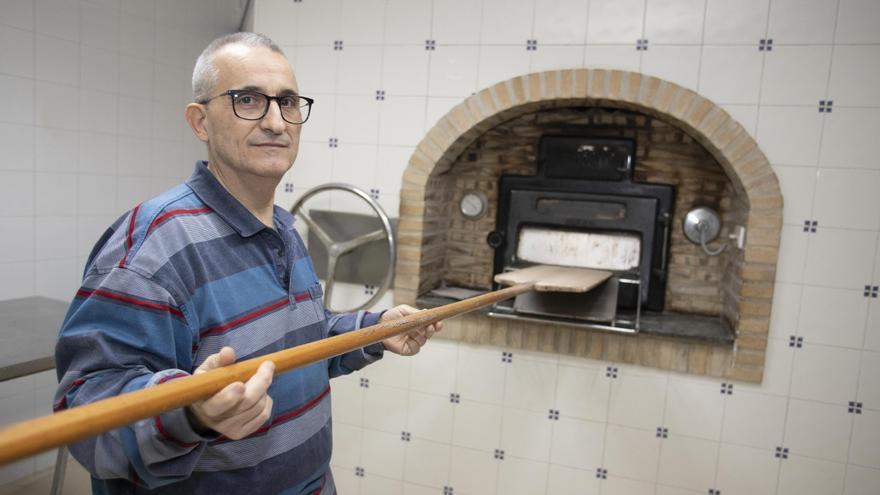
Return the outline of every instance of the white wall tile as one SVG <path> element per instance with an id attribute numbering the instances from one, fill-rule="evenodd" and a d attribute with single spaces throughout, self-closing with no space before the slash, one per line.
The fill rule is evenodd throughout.
<path id="1" fill-rule="evenodd" d="M 382 81 L 378 89 L 384 89 L 389 97 L 397 95 L 427 95 L 428 83 L 428 65 L 430 52 L 419 46 L 386 46 L 383 53 L 382 66 Z"/>
<path id="2" fill-rule="evenodd" d="M 671 434 L 669 438 L 663 439 L 661 449 L 657 479 L 658 483 L 688 488 L 695 490 L 703 490 L 707 487 L 713 485 L 717 462 L 719 445 L 717 442 L 694 438 L 683 437 Z"/>
<path id="3" fill-rule="evenodd" d="M 583 66 L 583 62 L 585 50 L 584 46 L 553 46 L 541 45 L 537 51 L 533 52 L 531 56 L 529 72 L 537 72 L 551 70 L 558 70 L 579 68 Z"/>
<path id="4" fill-rule="evenodd" d="M 42 35 L 36 35 L 36 78 L 39 80 L 74 86 L 79 83 L 79 45 L 75 42 Z"/>
<path id="5" fill-rule="evenodd" d="M 794 399 L 790 399 L 786 422 L 786 430 L 783 444 L 796 454 L 827 460 L 841 462 L 846 462 L 852 427 L 852 414 L 847 413 L 847 403 L 837 404 L 830 404 Z M 821 424 L 821 428 L 815 427 Z"/>
<path id="6" fill-rule="evenodd" d="M 607 469 L 609 474 L 649 482 L 655 482 L 658 466 L 661 440 L 655 437 L 655 431 L 636 429 L 609 424 L 607 428 L 603 468 Z"/>
<path id="7" fill-rule="evenodd" d="M 335 468 L 340 466 L 354 469 L 353 468 L 360 465 L 361 452 L 365 430 L 355 426 L 334 422 L 333 427 L 334 432 L 333 439 L 333 453 L 331 462 Z"/>
<path id="8" fill-rule="evenodd" d="M 529 460 L 506 457 L 499 467 L 498 489 L 498 493 L 514 495 L 525 495 L 539 493 L 545 493 L 547 476 L 548 464 Z"/>
<path id="9" fill-rule="evenodd" d="M 772 450 L 764 450 L 730 444 L 721 444 L 719 455 L 719 464 L 717 478 L 715 485 L 723 494 L 742 495 L 751 495 L 759 493 L 774 493 L 776 489 L 780 461 L 774 457 Z"/>
<path id="10" fill-rule="evenodd" d="M 556 408 L 566 417 L 605 422 L 607 418 L 611 381 L 606 378 L 604 368 L 594 367 L 579 367 L 560 365 L 558 371 L 556 394 Z"/>
<path id="11" fill-rule="evenodd" d="M 425 132 L 424 126 L 426 101 L 425 97 L 397 96 L 391 95 L 379 104 L 379 133 L 378 142 L 382 145 L 392 145 L 414 147 L 419 143 L 424 136 Z"/>
<path id="12" fill-rule="evenodd" d="M 505 381 L 504 402 L 505 406 L 525 409 L 545 413 L 555 401 L 557 367 L 555 363 L 549 363 L 527 358 L 519 354 L 514 354 L 513 362 L 508 364 Z"/>
<path id="13" fill-rule="evenodd" d="M 34 282 L 35 286 L 35 295 L 66 301 L 72 299 L 80 285 L 82 273 L 82 268 L 76 258 L 69 258 L 65 259 L 45 260 L 35 264 Z M 42 394 L 38 394 L 34 416 L 52 413 L 51 405 L 56 386 L 42 388 Z"/>
<path id="14" fill-rule="evenodd" d="M 864 346 L 865 350 L 880 351 L 880 299 L 872 299 L 869 303 L 868 319 Z"/>
<path id="15" fill-rule="evenodd" d="M 859 351 L 820 345 L 815 345 L 805 342 L 802 348 L 796 349 L 792 374 L 791 390 L 790 395 L 795 398 L 841 404 L 846 404 L 855 396 L 858 365 L 858 358 Z"/>
<path id="16" fill-rule="evenodd" d="M 80 132 L 79 159 L 79 171 L 84 173 L 105 174 L 116 174 L 117 144 L 116 136 L 111 134 L 88 132 Z"/>
<path id="17" fill-rule="evenodd" d="M 743 2 L 733 3 L 722 0 L 707 0 L 705 25 L 704 42 L 709 45 L 716 44 L 750 44 L 755 50 L 759 39 L 764 38 L 768 15 L 769 0 L 748 0 Z"/>
<path id="18" fill-rule="evenodd" d="M 584 66 L 590 68 L 611 69 L 631 71 L 637 71 L 639 67 L 641 57 L 640 52 L 635 50 L 634 46 L 622 45 L 588 45 L 585 50 Z"/>
<path id="19" fill-rule="evenodd" d="M 820 165 L 826 167 L 847 167 L 880 169 L 880 160 L 877 160 L 876 153 L 871 144 L 873 137 L 880 133 L 880 108 L 837 108 L 830 114 L 826 114 L 822 138 L 822 145 L 820 151 Z"/>
<path id="20" fill-rule="evenodd" d="M 838 12 L 835 43 L 875 43 L 880 42 L 880 35 L 877 31 L 876 27 L 880 21 L 880 5 L 870 0 L 841 0 Z"/>
<path id="21" fill-rule="evenodd" d="M 481 0 L 450 0 L 441 2 L 433 2 L 432 31 L 432 37 L 440 44 L 477 44 L 480 40 L 480 29 L 483 9 Z M 462 15 L 463 11 L 470 15 Z"/>
<path id="22" fill-rule="evenodd" d="M 456 370 L 455 392 L 459 393 L 463 399 L 476 400 L 493 404 L 502 404 L 503 400 L 506 365 L 501 360 L 500 352 L 492 352 L 463 344 L 459 347 Z"/>
<path id="23" fill-rule="evenodd" d="M 754 46 L 712 46 L 706 45 L 703 50 L 699 87 L 699 92 L 716 103 L 727 103 L 750 104 L 757 103 L 760 88 L 761 72 L 763 53 L 758 51 Z"/>
<path id="24" fill-rule="evenodd" d="M 439 488 L 447 484 L 450 462 L 450 447 L 451 446 L 414 438 L 406 446 L 406 458 L 404 480 L 413 483 Z"/>
<path id="25" fill-rule="evenodd" d="M 149 60 L 153 59 L 155 28 L 154 23 L 150 20 L 133 16 L 122 14 L 120 18 L 120 31 L 125 34 L 119 37 L 119 50 L 121 54 L 138 57 Z"/>
<path id="26" fill-rule="evenodd" d="M 482 15 L 481 44 L 499 44 L 516 45 L 524 48 L 527 39 L 532 38 L 532 22 L 535 4 L 534 0 L 483 0 L 483 11 L 489 13 L 504 11 L 505 15 Z"/>
<path id="27" fill-rule="evenodd" d="M 461 402 L 455 406 L 455 412 L 453 430 L 453 444 L 459 446 L 490 452 L 499 447 L 501 442 L 502 408 L 497 405 L 475 402 L 462 397 Z"/>
<path id="28" fill-rule="evenodd" d="M 863 410 L 862 414 L 854 415 L 853 432 L 851 445 L 848 459 L 850 463 L 876 469 L 880 469 L 880 413 L 876 410 Z"/>
<path id="29" fill-rule="evenodd" d="M 507 80 L 529 72 L 530 52 L 526 50 L 524 46 L 493 46 L 483 45 L 480 49 L 480 61 L 477 84 L 478 89 L 486 88 L 498 82 Z"/>
<path id="30" fill-rule="evenodd" d="M 416 44 L 421 46 L 431 36 L 432 2 L 428 0 L 388 0 L 385 5 L 385 25 L 384 42 L 388 44 Z"/>
<path id="31" fill-rule="evenodd" d="M 457 348 L 453 345 L 449 345 L 436 339 L 431 344 L 421 349 L 417 359 L 413 360 L 412 369 L 410 377 L 410 386 L 412 390 L 446 396 L 454 390 L 455 378 L 455 367 L 449 364 L 456 362 Z"/>
<path id="32" fill-rule="evenodd" d="M 500 445 L 507 455 L 539 461 L 548 462 L 550 453 L 552 424 L 549 419 L 546 411 L 542 413 L 512 408 L 506 408 L 503 414 Z"/>
<path id="33" fill-rule="evenodd" d="M 547 44 L 583 44 L 585 40 L 587 22 L 588 0 L 536 0 L 535 5 L 533 39 L 537 40 L 540 46 Z"/>
<path id="34" fill-rule="evenodd" d="M 2 216 L 28 216 L 33 214 L 34 208 L 34 178 L 32 173 L 12 171 L 0 171 L 0 211 Z"/>
<path id="35" fill-rule="evenodd" d="M 430 59 L 428 94 L 432 96 L 455 97 L 462 97 L 471 95 L 477 88 L 477 74 L 480 51 L 479 47 L 471 46 L 438 46 L 436 50 L 431 52 Z"/>
<path id="36" fill-rule="evenodd" d="M 380 145 L 378 148 L 376 170 L 376 176 L 373 181 L 381 191 L 389 193 L 398 199 L 402 181 L 402 175 L 414 151 L 414 147 L 386 146 Z M 396 210 L 387 212 L 393 216 L 396 216 Z"/>
<path id="37" fill-rule="evenodd" d="M 391 353 L 385 353 L 383 359 L 364 369 L 361 373 L 373 383 L 401 388 L 408 388 L 410 371 L 413 360 L 408 357 L 404 357 Z"/>
<path id="38" fill-rule="evenodd" d="M 858 401 L 862 402 L 867 407 L 873 409 L 880 409 L 880 353 L 867 351 L 861 353 L 859 380 L 858 390 L 857 395 Z"/>
<path id="39" fill-rule="evenodd" d="M 30 79 L 11 76 L 0 75 L 0 93 L 8 95 L 14 95 L 16 97 L 7 102 L 8 105 L 1 119 L 5 122 L 24 124 L 30 124 L 34 123 L 34 82 Z"/>
<path id="40" fill-rule="evenodd" d="M 400 480 L 403 476 L 404 460 L 405 456 L 406 442 L 401 441 L 400 432 L 389 433 L 365 429 L 363 437 L 363 447 L 361 461 L 359 465 L 365 469 L 368 473 Z"/>
<path id="41" fill-rule="evenodd" d="M 770 5 L 769 24 L 767 37 L 773 39 L 775 45 L 790 44 L 831 44 L 835 25 L 833 21 L 837 14 L 838 0 L 810 0 L 806 2 L 802 0 L 774 0 Z"/>
<path id="42" fill-rule="evenodd" d="M 865 62 L 880 59 L 880 46 L 874 45 L 857 45 L 853 46 L 837 45 L 834 49 L 828 95 L 837 105 L 874 106 L 880 105 L 880 97 L 874 89 L 880 85 L 880 64 Z"/>
<path id="43" fill-rule="evenodd" d="M 385 0 L 343 0 L 341 12 L 341 39 L 347 44 L 377 44 L 382 42 L 384 30 L 384 22 Z M 307 17 L 302 20 L 307 21 Z"/>
<path id="44" fill-rule="evenodd" d="M 39 261 L 53 259 L 74 258 L 76 254 L 75 244 L 76 228 L 75 219 L 71 217 L 59 216 L 64 212 L 65 206 L 75 210 L 75 203 L 64 203 L 58 202 L 56 216 L 39 216 L 35 225 L 36 229 L 34 241 L 35 245 L 34 258 Z"/>
<path id="45" fill-rule="evenodd" d="M 685 435 L 716 441 L 720 439 L 723 404 L 724 396 L 719 393 L 719 387 L 717 383 L 696 383 L 691 381 L 670 379 L 666 397 L 666 407 L 662 426 L 667 427 L 672 435 Z"/>
<path id="46" fill-rule="evenodd" d="M 649 52 L 655 49 L 656 44 L 697 44 L 701 43 L 706 0 L 647 0 L 645 23 L 645 36 L 651 45 Z"/>
<path id="47" fill-rule="evenodd" d="M 602 423 L 570 418 L 561 412 L 560 418 L 552 423 L 552 437 L 550 455 L 551 464 L 592 471 L 601 466 L 603 461 L 604 438 L 606 426 Z"/>
<path id="48" fill-rule="evenodd" d="M 853 170 L 819 169 L 816 191 L 815 206 L 815 217 L 824 225 L 845 228 L 876 230 L 880 227 L 880 211 L 877 207 L 876 200 L 873 196 L 876 191 L 880 191 L 880 170 L 873 171 Z"/>
<path id="49" fill-rule="evenodd" d="M 10 216 L 4 216 L 0 218 L 0 231 L 7 233 L 0 240 L 0 258 L 5 262 L 20 262 L 34 259 L 34 241 L 35 233 L 34 218 L 31 216 L 22 217 Z"/>
<path id="50" fill-rule="evenodd" d="M 793 284 L 781 282 L 777 282 L 774 286 L 773 305 L 771 311 L 770 333 L 769 339 L 786 339 L 791 335 L 796 334 L 798 321 L 794 316 L 800 313 L 800 309 L 802 296 L 802 286 L 798 284 Z"/>
<path id="51" fill-rule="evenodd" d="M 783 222 L 790 225 L 802 225 L 803 221 L 812 217 L 813 202 L 816 180 L 818 173 L 818 169 L 811 167 L 776 165 L 772 166 L 779 180 L 780 187 L 785 203 L 783 210 Z"/>
<path id="52" fill-rule="evenodd" d="M 665 399 L 667 391 L 667 379 L 662 377 L 640 376 L 628 373 L 624 370 L 617 379 L 613 380 L 611 387 L 609 413 L 608 421 L 615 424 L 641 428 L 646 430 L 655 431 L 656 426 L 661 426 Z"/>
<path id="53" fill-rule="evenodd" d="M 819 100 L 825 99 L 828 72 L 831 61 L 831 46 L 778 46 L 766 54 L 761 95 L 761 104 L 802 105 L 817 105 Z"/>
<path id="54" fill-rule="evenodd" d="M 71 173 L 38 173 L 33 175 L 35 180 L 35 214 L 43 220 L 42 217 L 55 216 L 74 217 L 77 213 L 77 199 L 78 195 L 77 176 Z"/>
<path id="55" fill-rule="evenodd" d="M 37 32 L 68 40 L 79 41 L 79 15 L 78 2 L 51 0 L 37 0 L 34 2 L 35 26 Z"/>
<path id="56" fill-rule="evenodd" d="M 394 433 L 399 433 L 406 424 L 408 397 L 408 390 L 400 389 L 378 385 L 370 384 L 369 388 L 365 389 L 363 394 L 364 424 L 365 428 Z"/>
<path id="57" fill-rule="evenodd" d="M 551 464 L 549 470 L 547 485 L 547 493 L 555 495 L 599 495 L 599 490 L 600 482 L 595 476 L 595 470 L 591 471 L 587 471 Z"/>
<path id="58" fill-rule="evenodd" d="M 318 3 L 302 2 L 302 4 L 296 7 L 300 10 L 296 13 L 303 22 L 298 22 L 297 37 L 297 45 L 323 45 L 329 48 L 333 46 L 333 41 L 341 39 L 341 0 L 330 0 Z"/>
<path id="59" fill-rule="evenodd" d="M 403 492 L 403 483 L 397 480 L 375 476 L 366 476 L 361 479 L 359 495 L 401 495 Z"/>
<path id="60" fill-rule="evenodd" d="M 0 160 L 0 170 L 17 170 L 22 171 L 29 170 L 33 170 L 35 161 L 34 159 L 35 141 L 35 128 L 30 125 L 0 123 L 0 149 L 4 150 L 4 154 Z"/>
<path id="61" fill-rule="evenodd" d="M 332 93 L 336 90 L 337 62 L 340 52 L 332 50 L 332 44 L 313 46 L 298 46 L 297 51 L 297 58 L 294 68 L 300 91 L 305 95 L 314 95 Z"/>
<path id="62" fill-rule="evenodd" d="M 77 211 L 79 215 L 95 216 L 109 214 L 107 204 L 115 204 L 116 192 L 116 181 L 114 176 L 104 175 L 82 174 L 78 174 L 77 193 L 78 198 L 77 203 Z"/>
<path id="63" fill-rule="evenodd" d="M 118 45 L 121 37 L 120 28 L 120 12 L 118 5 L 114 6 L 100 5 L 88 2 L 80 2 L 79 9 L 80 31 L 80 40 L 83 44 L 97 47 L 114 48 Z M 184 11 L 189 9 L 180 9 Z"/>
<path id="64" fill-rule="evenodd" d="M 412 391 L 409 394 L 409 404 L 406 429 L 414 436 L 442 443 L 449 443 L 452 439 L 454 408 L 458 405 L 451 402 L 449 396 L 442 396 Z"/>
<path id="65" fill-rule="evenodd" d="M 117 123 L 118 105 L 118 96 L 113 93 L 84 89 L 80 89 L 79 94 L 79 124 L 78 126 L 81 130 L 111 133 L 115 131 Z M 177 116 L 177 125 L 171 128 L 177 128 L 179 136 L 180 122 L 180 110 L 178 107 Z"/>
<path id="66" fill-rule="evenodd" d="M 772 164 L 788 165 L 811 166 L 817 164 L 821 139 L 823 115 L 817 112 L 815 108 L 784 106 L 761 106 L 757 129 L 757 137 L 762 149 Z"/>
<path id="67" fill-rule="evenodd" d="M 34 36 L 31 31 L 23 30 L 7 26 L 0 25 L 0 61 L 0 73 L 23 77 L 34 77 Z"/>
<path id="68" fill-rule="evenodd" d="M 495 493 L 497 479 L 498 463 L 491 453 L 453 446 L 449 480 L 449 484 L 456 490 L 464 493 L 481 494 Z"/>
<path id="69" fill-rule="evenodd" d="M 377 150 L 376 145 L 350 144 L 343 144 L 336 151 L 334 166 L 331 181 L 350 184 L 367 191 L 375 187 L 373 180 L 375 176 L 376 156 Z"/>
<path id="70" fill-rule="evenodd" d="M 35 263 L 31 261 L 19 262 L 0 263 L 0 300 L 13 299 L 34 296 L 34 286 L 33 279 L 35 267 Z"/>
<path id="71" fill-rule="evenodd" d="M 22 2 L 18 0 L 2 0 L 0 3 L 0 9 L 4 14 L 2 19 L 2 23 L 7 25 L 16 27 L 21 29 L 34 30 L 34 2 Z"/>
<path id="72" fill-rule="evenodd" d="M 637 39 L 642 38 L 644 16 L 645 10 L 644 1 L 636 0 L 615 1 L 611 0 L 590 0 L 587 33 L 587 44 L 623 44 L 634 46 Z"/>
<path id="73" fill-rule="evenodd" d="M 802 226 L 784 225 L 781 230 L 780 249 L 780 255 L 778 260 L 776 278 L 777 281 L 799 283 L 803 281 L 804 277 L 804 264 L 806 261 L 807 249 L 807 245 L 810 238 L 802 231 Z"/>
<path id="74" fill-rule="evenodd" d="M 337 88 L 339 94 L 350 94 L 375 96 L 376 90 L 380 89 L 382 48 L 374 46 L 348 46 L 340 55 Z"/>
<path id="75" fill-rule="evenodd" d="M 697 88 L 699 76 L 700 58 L 700 46 L 653 46 L 647 51 L 643 53 L 641 70 L 646 74 L 661 78 L 692 90 Z"/>
<path id="76" fill-rule="evenodd" d="M 880 470 L 868 468 L 852 465 L 848 465 L 846 474 L 844 495 L 871 495 L 876 491 L 876 487 L 880 485 Z"/>
<path id="77" fill-rule="evenodd" d="M 804 286 L 798 329 L 798 335 L 810 342 L 821 344 L 847 347 L 856 349 L 861 348 L 864 336 L 868 305 L 868 300 L 863 297 L 861 290 L 856 289 L 850 290 L 820 287 Z"/>
<path id="78" fill-rule="evenodd" d="M 840 493 L 843 488 L 843 484 L 845 465 L 796 455 L 791 456 L 780 464 L 780 468 L 777 495 L 791 495 L 807 493 Z"/>
<path id="79" fill-rule="evenodd" d="M 378 129 L 378 103 L 373 96 L 363 95 L 355 96 L 341 95 L 336 98 L 336 118 L 335 135 L 338 139 L 341 147 L 349 143 L 372 144 L 377 143 Z"/>
<path id="80" fill-rule="evenodd" d="M 784 397 L 773 396 L 741 390 L 736 390 L 734 394 L 725 400 L 724 421 L 721 440 L 726 443 L 743 445 L 764 449 L 772 449 L 781 444 L 785 422 L 788 400 Z"/>
<path id="81" fill-rule="evenodd" d="M 804 275 L 804 282 L 811 284 L 842 288 L 862 288 L 870 277 L 876 247 L 877 237 L 874 232 L 848 230 L 825 227 L 820 227 L 815 234 L 810 234 L 810 242 L 807 254 L 807 263 Z"/>
<path id="82" fill-rule="evenodd" d="M 80 86 L 86 88 L 114 92 L 118 90 L 119 76 L 119 56 L 117 52 L 95 47 L 82 45 L 80 48 L 79 66 L 80 82 Z"/>

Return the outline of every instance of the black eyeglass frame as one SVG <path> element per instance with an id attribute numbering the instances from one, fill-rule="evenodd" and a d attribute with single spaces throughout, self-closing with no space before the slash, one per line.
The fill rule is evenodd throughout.
<path id="1" fill-rule="evenodd" d="M 282 119 L 286 122 L 292 125 L 300 125 L 306 122 L 310 116 L 311 108 L 315 100 L 312 98 L 296 94 L 291 94 L 276 96 L 267 95 L 258 91 L 247 89 L 238 89 L 236 90 L 228 90 L 222 93 L 206 99 L 196 102 L 204 105 L 217 98 L 224 96 L 229 96 L 231 106 L 236 117 L 244 120 L 255 121 L 263 119 L 267 114 L 272 101 L 274 100 L 278 106 Z M 236 109 L 235 102 L 235 98 L 244 93 L 249 93 L 259 95 L 266 98 L 266 104 L 262 113 L 259 117 L 253 118 L 249 118 L 241 116 Z M 280 99 L 294 97 L 306 101 L 305 108 L 309 109 L 301 122 L 292 122 L 286 119 L 280 104 Z"/>

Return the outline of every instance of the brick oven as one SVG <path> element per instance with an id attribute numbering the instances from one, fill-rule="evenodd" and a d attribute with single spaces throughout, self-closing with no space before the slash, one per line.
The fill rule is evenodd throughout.
<path id="1" fill-rule="evenodd" d="M 635 73 L 582 69 L 530 74 L 500 83 L 468 98 L 439 121 L 418 146 L 405 173 L 401 199 L 395 295 L 398 302 L 424 306 L 443 304 L 451 289 L 465 294 L 493 289 L 492 276 L 512 260 L 519 261 L 513 250 L 522 232 L 520 225 L 602 232 L 627 231 L 641 236 L 639 259 L 620 274 L 620 294 L 614 296 L 621 315 L 638 303 L 640 323 L 633 333 L 630 316 L 603 323 L 573 321 L 559 316 L 511 318 L 512 304 L 448 321 L 445 338 L 514 348 L 549 351 L 760 383 L 762 376 L 782 215 L 782 200 L 775 175 L 753 139 L 726 112 L 694 92 L 665 81 Z M 547 142 L 552 146 L 615 149 L 632 164 L 624 173 L 607 177 L 547 177 Z M 700 246 L 686 239 L 681 228 L 685 213 L 700 205 L 720 213 L 721 232 L 714 244 L 729 244 L 718 256 L 708 256 Z M 746 233 L 742 248 L 726 240 L 740 228 Z M 592 223 L 584 209 L 599 208 Z M 610 191 L 625 199 L 608 202 Z M 619 212 L 602 205 L 625 204 Z"/>

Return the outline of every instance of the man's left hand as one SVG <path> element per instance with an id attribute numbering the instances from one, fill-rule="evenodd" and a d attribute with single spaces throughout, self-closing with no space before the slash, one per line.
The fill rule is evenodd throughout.
<path id="1" fill-rule="evenodd" d="M 386 349 L 397 354 L 405 356 L 411 356 L 417 354 L 422 346 L 437 332 L 442 329 L 442 322 L 436 322 L 436 323 L 408 331 L 408 332 L 385 339 L 382 343 Z M 388 321 L 412 314 L 417 313 L 419 310 L 407 305 L 400 305 L 386 311 L 382 316 L 380 321 Z"/>

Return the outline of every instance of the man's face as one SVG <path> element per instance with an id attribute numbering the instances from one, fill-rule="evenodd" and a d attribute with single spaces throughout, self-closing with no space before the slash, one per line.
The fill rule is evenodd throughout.
<path id="1" fill-rule="evenodd" d="M 229 169 L 240 175 L 254 175 L 259 177 L 280 179 L 292 165 L 297 155 L 301 126 L 288 123 L 282 119 L 277 102 L 271 101 L 266 115 L 261 120 L 246 120 L 238 117 L 234 114 L 230 97 L 222 96 L 211 101 L 206 107 L 205 125 L 210 161 L 216 166 Z M 273 96 L 293 92 L 298 94 L 298 87 L 290 65 L 285 57 L 264 47 L 249 47 L 237 44 L 226 46 L 215 54 L 214 62 L 218 72 L 218 78 L 210 96 L 215 96 L 229 90 L 249 89 Z"/>

